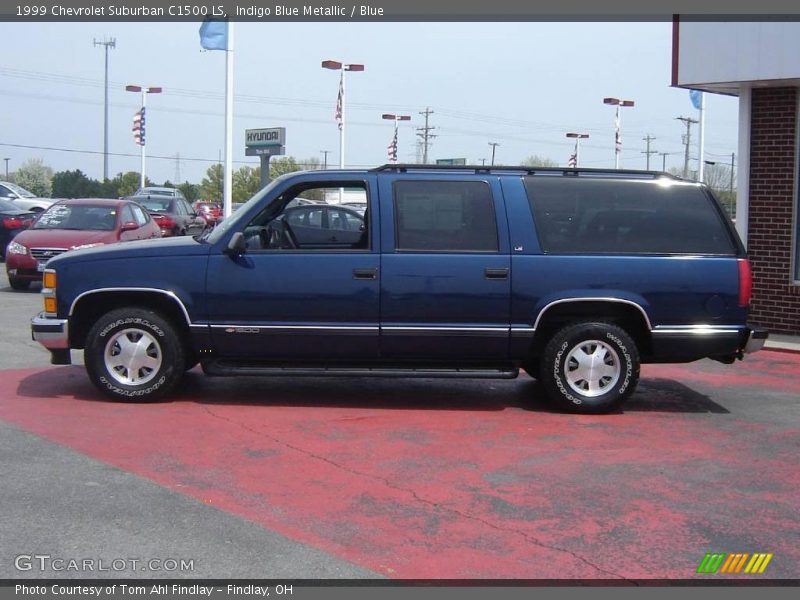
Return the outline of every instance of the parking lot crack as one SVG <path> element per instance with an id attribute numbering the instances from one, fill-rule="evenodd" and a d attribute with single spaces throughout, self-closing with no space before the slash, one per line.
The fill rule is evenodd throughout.
<path id="1" fill-rule="evenodd" d="M 412 489 L 399 486 L 387 478 L 354 469 L 321 455 L 239 422 L 219 414 L 215 412 L 206 406 L 202 406 L 203 410 L 213 417 L 245 430 L 253 434 L 267 439 L 288 449 L 328 464 L 335 468 L 346 472 L 354 476 L 368 478 L 382 483 L 390 489 L 409 495 L 416 501 L 437 510 L 453 514 L 461 518 L 480 523 L 496 531 L 509 533 L 520 536 L 528 543 L 547 550 L 568 554 L 578 561 L 609 578 L 619 579 L 636 585 L 635 581 L 603 568 L 580 555 L 568 549 L 546 543 L 520 530 L 509 527 L 504 527 L 480 517 L 420 496 Z"/>

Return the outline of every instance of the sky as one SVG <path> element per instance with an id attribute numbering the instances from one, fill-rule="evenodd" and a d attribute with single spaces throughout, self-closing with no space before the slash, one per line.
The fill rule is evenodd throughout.
<path id="1" fill-rule="evenodd" d="M 635 107 L 622 109 L 622 168 L 646 168 L 644 136 L 654 136 L 650 149 L 668 153 L 665 167 L 683 167 L 683 125 L 676 116 L 697 117 L 686 90 L 671 88 L 671 22 L 583 23 L 235 23 L 234 110 L 234 165 L 258 166 L 258 158 L 244 156 L 244 130 L 252 128 L 286 127 L 286 155 L 322 161 L 325 149 L 329 166 L 339 165 L 339 132 L 334 118 L 339 73 L 321 68 L 322 59 L 365 64 L 365 71 L 347 74 L 346 166 L 369 167 L 385 163 L 394 123 L 380 119 L 384 112 L 412 115 L 412 121 L 399 124 L 399 161 L 417 161 L 416 129 L 425 123 L 420 112 L 430 107 L 433 138 L 429 159 L 463 158 L 474 165 L 491 158 L 491 142 L 497 142 L 495 164 L 516 165 L 532 154 L 566 164 L 574 144 L 564 136 L 568 132 L 589 133 L 581 145 L 580 166 L 605 168 L 614 166 L 614 109 L 601 101 L 608 96 L 635 101 Z M 109 52 L 109 175 L 139 169 L 139 150 L 131 134 L 132 118 L 140 104 L 140 95 L 124 91 L 126 83 L 162 87 L 164 93 L 147 97 L 147 176 L 154 181 L 199 181 L 224 150 L 224 51 L 201 51 L 197 23 L 4 23 L 0 23 L 4 52 L 0 64 L 0 158 L 8 158 L 11 172 L 29 158 L 40 158 L 56 171 L 79 169 L 94 179 L 102 177 L 104 50 L 92 42 L 114 37 L 117 47 Z M 727 162 L 736 150 L 738 99 L 708 94 L 706 104 L 706 159 Z M 663 157 L 653 154 L 650 167 L 661 169 Z"/>

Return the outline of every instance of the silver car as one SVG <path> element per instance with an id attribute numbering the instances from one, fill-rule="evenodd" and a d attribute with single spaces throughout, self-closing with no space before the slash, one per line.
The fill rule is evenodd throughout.
<path id="1" fill-rule="evenodd" d="M 13 183 L 4 181 L 0 181 L 0 198 L 13 202 L 19 209 L 34 212 L 40 212 L 50 207 L 54 201 L 54 199 L 37 197 L 35 194 Z"/>

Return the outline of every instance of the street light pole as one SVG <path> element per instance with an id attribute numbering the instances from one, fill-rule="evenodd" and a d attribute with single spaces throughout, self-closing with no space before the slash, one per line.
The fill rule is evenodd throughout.
<path id="1" fill-rule="evenodd" d="M 611 97 L 606 97 L 603 101 L 604 104 L 616 106 L 615 117 L 615 169 L 619 169 L 620 163 L 620 156 L 622 147 L 621 132 L 621 122 L 620 107 L 632 107 L 636 104 L 631 100 L 623 100 Z"/>
<path id="2" fill-rule="evenodd" d="M 145 166 L 145 158 L 146 154 L 145 149 L 146 144 L 146 100 L 147 94 L 154 94 L 163 92 L 161 87 L 148 87 L 136 85 L 126 85 L 125 90 L 132 92 L 141 92 L 141 104 L 142 118 L 145 122 L 141 125 L 144 129 L 140 145 L 141 151 L 141 163 L 140 184 L 140 188 L 144 188 L 146 185 Z"/>
<path id="3" fill-rule="evenodd" d="M 320 153 L 323 154 L 323 159 L 324 161 L 323 166 L 323 170 L 327 170 L 327 157 L 330 151 L 326 150 L 321 150 Z"/>
<path id="4" fill-rule="evenodd" d="M 346 120 L 346 107 L 345 74 L 346 71 L 365 71 L 364 64 L 346 64 L 338 61 L 330 60 L 325 60 L 320 64 L 323 68 L 340 71 L 340 82 L 339 93 L 337 98 L 336 119 L 339 123 L 340 137 L 340 158 L 339 165 L 342 170 L 345 164 L 345 142 Z"/>
<path id="5" fill-rule="evenodd" d="M 9 177 L 9 164 L 10 158 L 4 158 L 5 164 L 5 175 L 7 181 Z"/>
<path id="6" fill-rule="evenodd" d="M 109 48 L 115 48 L 116 42 L 115 38 L 101 41 L 93 40 L 94 46 L 104 46 L 105 54 L 104 67 L 105 65 L 104 92 L 104 159 L 103 174 L 104 180 L 108 179 L 109 155 L 109 126 L 108 128 L 109 114 L 108 108 L 109 104 L 108 83 L 108 62 L 109 56 L 108 54 Z"/>
<path id="7" fill-rule="evenodd" d="M 588 139 L 590 136 L 586 133 L 580 133 L 570 132 L 566 134 L 566 138 L 575 138 L 574 159 L 574 167 L 577 168 L 579 164 L 579 143 L 581 139 Z"/>

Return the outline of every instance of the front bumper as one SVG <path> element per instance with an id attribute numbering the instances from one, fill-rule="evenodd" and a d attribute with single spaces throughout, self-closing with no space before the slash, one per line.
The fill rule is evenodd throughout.
<path id="1" fill-rule="evenodd" d="M 32 339 L 38 342 L 51 352 L 51 364 L 71 364 L 68 329 L 68 321 L 65 319 L 61 319 L 46 317 L 43 312 L 32 318 L 31 326 Z"/>

